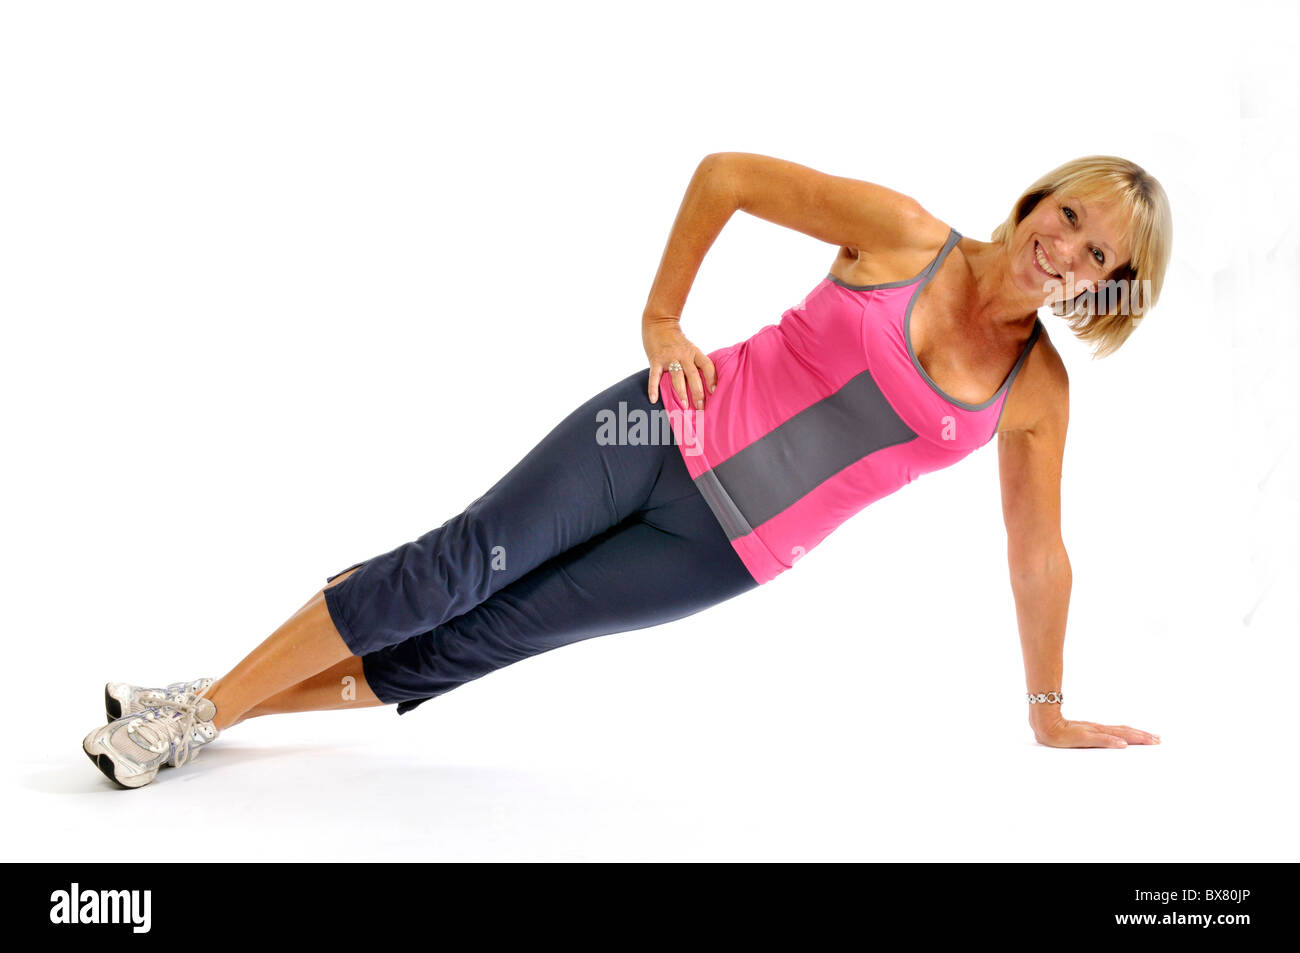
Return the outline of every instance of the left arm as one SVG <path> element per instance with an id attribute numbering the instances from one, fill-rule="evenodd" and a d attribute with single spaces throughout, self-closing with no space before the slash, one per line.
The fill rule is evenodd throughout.
<path id="1" fill-rule="evenodd" d="M 1002 506 L 1008 538 L 1008 560 L 1024 661 L 1027 691 L 1034 693 L 1062 691 L 1064 638 L 1072 578 L 1069 560 L 1060 532 L 1060 481 L 1068 415 L 1068 380 L 1063 363 L 1053 348 L 1040 346 L 1041 362 L 1017 404 L 1023 420 L 1011 429 L 1000 430 L 998 437 Z M 1158 744 L 1158 737 L 1133 728 L 1064 719 L 1057 703 L 1027 704 L 1032 731 L 1040 744 L 1057 747 L 1124 747 L 1128 744 Z"/>

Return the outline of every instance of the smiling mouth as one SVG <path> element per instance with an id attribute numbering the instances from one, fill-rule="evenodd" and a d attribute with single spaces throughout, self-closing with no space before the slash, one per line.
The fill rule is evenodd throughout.
<path id="1" fill-rule="evenodd" d="M 1034 246 L 1034 253 L 1035 261 L 1039 268 L 1047 275 L 1054 278 L 1060 278 L 1061 276 L 1052 266 L 1040 244 L 1035 239 Z"/>

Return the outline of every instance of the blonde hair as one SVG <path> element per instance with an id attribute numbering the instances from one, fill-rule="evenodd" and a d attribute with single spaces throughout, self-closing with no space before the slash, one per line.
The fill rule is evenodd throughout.
<path id="1" fill-rule="evenodd" d="M 1086 199 L 1115 199 L 1126 212 L 1131 249 L 1130 260 L 1110 273 L 1097 291 L 1086 291 L 1053 307 L 1056 313 L 1065 317 L 1076 336 L 1093 345 L 1093 357 L 1103 357 L 1117 350 L 1135 329 L 1139 319 L 1157 302 L 1170 256 L 1172 240 L 1172 217 L 1168 199 L 1161 184 L 1137 164 L 1116 156 L 1092 155 L 1067 162 L 1038 179 L 1017 199 L 1008 218 L 995 229 L 990 240 L 1009 247 L 1014 229 L 1042 200 L 1060 192 Z"/>

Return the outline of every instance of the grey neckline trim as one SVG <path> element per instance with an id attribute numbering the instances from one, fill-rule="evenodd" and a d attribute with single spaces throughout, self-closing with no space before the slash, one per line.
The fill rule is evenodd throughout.
<path id="1" fill-rule="evenodd" d="M 912 295 L 908 303 L 903 323 L 905 345 L 915 369 L 935 393 L 953 405 L 969 411 L 978 411 L 990 407 L 1008 389 L 1027 358 L 1042 329 L 1041 320 L 1036 317 L 1034 326 L 1018 359 L 996 392 L 988 399 L 980 403 L 970 403 L 954 398 L 943 391 L 931 378 L 921 364 L 913 348 L 910 333 L 910 322 L 914 304 L 922 291 L 933 277 L 939 266 L 962 237 L 959 232 L 952 228 L 945 244 L 937 256 L 917 278 L 924 278 Z"/>
<path id="2" fill-rule="evenodd" d="M 999 391 L 1009 388 L 1039 336 L 1045 332 L 1040 318 L 1036 318 L 1034 327 L 1021 356 L 1009 375 L 1007 381 Z M 993 432 L 996 437 L 1001 419 L 1005 411 L 1005 400 L 1000 407 L 994 425 Z"/>

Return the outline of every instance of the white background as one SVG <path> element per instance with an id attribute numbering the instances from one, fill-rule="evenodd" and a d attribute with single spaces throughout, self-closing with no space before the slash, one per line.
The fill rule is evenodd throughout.
<path id="1" fill-rule="evenodd" d="M 3 418 L 6 859 L 719 859 L 1300 860 L 1293 801 L 1300 466 L 1297 443 L 1298 119 L 1293 10 L 1285 3 L 1021 5 L 821 3 L 590 4 L 258 3 L 5 4 L 0 29 L 0 300 Z M 1161 303 L 1117 356 L 1094 362 L 1058 318 L 1047 326 L 1072 375 L 1072 423 L 1064 476 L 1064 533 L 1075 575 L 1066 654 L 1067 716 L 1131 724 L 1163 735 L 1161 747 L 1062 752 L 1036 745 L 1028 728 L 993 446 L 865 510 L 774 583 L 677 624 L 593 640 L 519 663 L 396 718 L 391 708 L 261 719 L 229 731 L 196 762 L 135 793 L 114 789 L 79 751 L 109 678 L 148 684 L 223 673 L 341 568 L 423 534 L 474 500 L 574 406 L 644 363 L 638 321 L 678 204 L 697 162 L 712 151 L 757 151 L 902 190 L 964 234 L 984 240 L 1028 182 L 1065 160 L 1093 152 L 1126 155 L 1160 178 L 1174 205 L 1174 253 Z M 706 351 L 743 339 L 799 301 L 827 271 L 836 249 L 739 212 L 707 256 L 684 312 L 686 333 Z"/>

